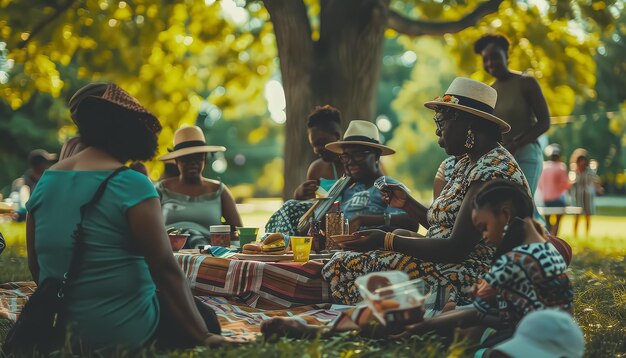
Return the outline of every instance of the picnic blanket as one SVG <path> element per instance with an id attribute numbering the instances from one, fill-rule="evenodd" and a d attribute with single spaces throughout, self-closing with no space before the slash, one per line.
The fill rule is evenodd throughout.
<path id="1" fill-rule="evenodd" d="M 264 310 L 291 308 L 296 306 L 325 303 L 330 303 L 329 286 L 321 277 L 322 263 L 311 261 L 304 264 L 289 262 L 272 263 L 243 260 L 217 258 L 202 254 L 176 253 L 175 256 L 188 279 L 194 295 L 199 296 L 219 296 L 233 298 L 235 302 Z"/>
<path id="2" fill-rule="evenodd" d="M 320 325 L 327 325 L 349 307 L 328 304 L 310 305 L 301 306 L 288 309 L 270 310 L 263 310 L 246 306 L 231 299 L 220 297 L 199 296 L 203 303 L 215 310 L 222 327 L 222 335 L 239 338 L 249 341 L 256 340 L 261 322 L 272 317 L 294 317 L 307 324 Z M 0 284 L 0 319 L 7 319 L 14 322 L 17 318 L 22 307 L 35 290 L 36 286 L 34 282 L 14 282 L 10 283 Z"/>

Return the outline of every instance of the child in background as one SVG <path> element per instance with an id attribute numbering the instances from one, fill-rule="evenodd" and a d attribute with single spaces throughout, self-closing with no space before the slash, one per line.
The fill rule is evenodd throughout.
<path id="1" fill-rule="evenodd" d="M 542 195 L 545 207 L 554 207 L 563 208 L 567 205 L 565 196 L 570 185 L 567 172 L 567 167 L 561 160 L 561 150 L 559 144 L 552 144 L 546 148 L 546 152 L 550 159 L 543 163 L 543 169 L 538 188 Z M 550 215 L 546 215 L 546 225 L 552 235 L 557 236 L 562 216 L 562 214 L 555 215 L 555 223 L 553 226 L 550 219 Z"/>
<path id="2" fill-rule="evenodd" d="M 582 148 L 578 148 L 573 153 L 570 159 L 570 170 L 569 177 L 571 186 L 570 190 L 570 194 L 573 206 L 581 207 L 586 220 L 586 235 L 589 236 L 590 226 L 590 219 L 591 215 L 595 214 L 595 206 L 594 201 L 596 194 L 602 195 L 604 192 L 599 179 L 594 170 L 590 166 L 588 151 Z M 574 235 L 576 238 L 580 215 L 576 215 L 574 219 Z"/>

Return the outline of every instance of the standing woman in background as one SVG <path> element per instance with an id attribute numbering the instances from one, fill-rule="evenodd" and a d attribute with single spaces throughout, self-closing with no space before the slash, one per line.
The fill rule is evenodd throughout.
<path id="1" fill-rule="evenodd" d="M 546 132 L 550 126 L 549 110 L 541 89 L 536 79 L 528 74 L 508 69 L 508 51 L 510 44 L 507 38 L 500 34 L 488 34 L 481 37 L 474 45 L 474 52 L 481 55 L 485 71 L 496 79 L 492 86 L 498 92 L 498 98 L 493 114 L 507 122 L 511 127 L 510 132 L 503 134 L 503 145 L 514 157 L 526 177 L 533 197 L 542 171 L 543 163 L 542 149 L 537 140 L 539 136 Z M 535 208 L 535 219 L 541 219 Z"/>

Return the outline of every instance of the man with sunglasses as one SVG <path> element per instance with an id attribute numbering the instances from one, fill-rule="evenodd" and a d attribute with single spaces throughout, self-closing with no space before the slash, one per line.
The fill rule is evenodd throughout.
<path id="1" fill-rule="evenodd" d="M 374 186 L 374 182 L 383 176 L 380 167 L 380 156 L 395 154 L 394 150 L 380 143 L 380 136 L 376 125 L 370 122 L 361 120 L 352 120 L 342 139 L 325 145 L 326 150 L 337 155 L 343 167 L 345 174 L 353 178 L 353 182 L 337 199 L 341 204 L 341 210 L 349 221 L 351 233 L 363 228 L 385 227 L 389 229 L 398 228 L 413 230 L 417 229 L 416 221 L 410 219 L 404 210 L 390 207 L 383 201 L 380 191 Z M 299 219 L 313 204 L 296 200 L 288 200 L 277 212 L 272 215 L 265 228 L 265 232 L 279 232 L 293 235 L 297 233 L 297 227 Z M 401 184 L 396 180 L 389 177 L 384 177 L 387 183 Z"/>

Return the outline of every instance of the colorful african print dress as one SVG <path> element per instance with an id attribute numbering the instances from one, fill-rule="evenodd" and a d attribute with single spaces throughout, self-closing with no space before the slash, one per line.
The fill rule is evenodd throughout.
<path id="1" fill-rule="evenodd" d="M 333 299 L 339 303 L 354 304 L 362 300 L 355 283 L 356 278 L 371 272 L 401 270 L 409 274 L 410 278 L 422 278 L 437 292 L 438 302 L 427 308 L 439 310 L 450 298 L 460 304 L 471 304 L 471 298 L 464 293 L 464 288 L 469 289 L 479 277 L 488 271 L 495 249 L 487 245 L 481 240 L 462 263 L 436 263 L 424 261 L 402 253 L 377 250 L 365 253 L 351 252 L 336 253 L 322 271 L 323 278 L 329 282 Z M 467 156 L 459 158 L 449 181 L 428 210 L 427 216 L 430 226 L 426 237 L 446 239 L 451 236 L 452 229 L 466 193 L 473 183 L 499 179 L 510 180 L 522 185 L 528 189 L 528 185 L 522 172 L 510 153 L 502 147 L 498 146 L 480 158 L 476 163 L 472 164 Z"/>
<path id="2" fill-rule="evenodd" d="M 488 273 L 484 275 L 483 280 L 496 292 L 495 297 L 485 298 L 477 297 L 474 302 L 476 309 L 485 314 L 497 314 L 503 324 L 514 326 L 527 314 L 533 311 L 548 308 L 558 308 L 571 312 L 572 308 L 573 293 L 571 284 L 566 274 L 567 266 L 562 256 L 550 242 L 526 244 L 519 246 L 498 258 Z"/>

